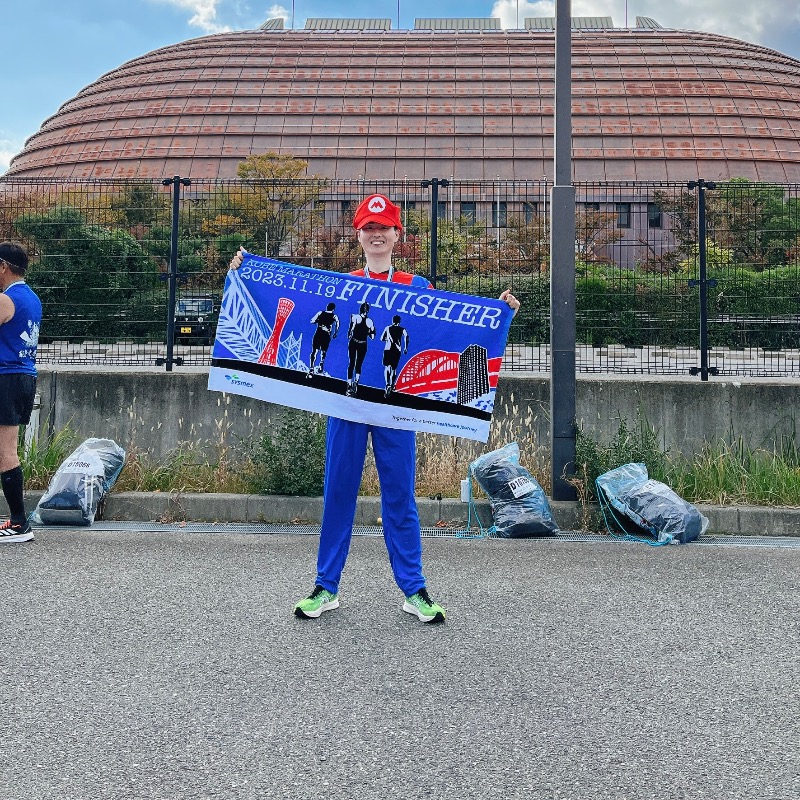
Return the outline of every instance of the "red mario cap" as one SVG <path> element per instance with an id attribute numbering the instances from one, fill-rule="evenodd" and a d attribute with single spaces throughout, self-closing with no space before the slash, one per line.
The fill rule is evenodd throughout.
<path id="1" fill-rule="evenodd" d="M 372 222 L 402 230 L 401 213 L 400 207 L 392 203 L 386 196 L 379 194 L 374 194 L 363 200 L 356 209 L 353 220 L 353 227 L 358 231 L 368 223 Z"/>

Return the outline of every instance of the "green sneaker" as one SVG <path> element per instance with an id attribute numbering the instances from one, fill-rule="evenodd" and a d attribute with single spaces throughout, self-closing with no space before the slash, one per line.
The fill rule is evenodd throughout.
<path id="1" fill-rule="evenodd" d="M 445 622 L 446 614 L 444 609 L 433 601 L 428 594 L 427 590 L 423 588 L 416 593 L 406 598 L 403 607 L 404 611 L 416 615 L 422 622 L 429 623 Z"/>
<path id="2" fill-rule="evenodd" d="M 317 585 L 309 596 L 299 601 L 294 608 L 294 614 L 299 617 L 304 618 L 318 618 L 322 613 L 339 607 L 338 595 L 332 593 Z"/>

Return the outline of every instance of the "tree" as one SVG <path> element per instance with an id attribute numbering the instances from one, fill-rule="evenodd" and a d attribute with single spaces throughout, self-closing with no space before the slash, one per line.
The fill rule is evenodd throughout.
<path id="1" fill-rule="evenodd" d="M 608 260 L 604 254 L 604 248 L 623 238 L 623 233 L 616 228 L 617 213 L 591 210 L 581 210 L 576 213 L 576 259 L 581 262 L 588 263 L 594 263 Z"/>
<path id="2" fill-rule="evenodd" d="M 523 216 L 514 216 L 509 219 L 505 234 L 505 245 L 504 249 L 506 257 L 517 271 L 540 273 L 547 271 L 549 267 L 550 254 L 549 227 L 549 221 L 544 214 L 536 214 L 530 221 L 526 221 Z"/>
<path id="3" fill-rule="evenodd" d="M 317 224 L 303 225 L 297 236 L 298 242 L 292 253 L 292 261 L 299 264 L 334 271 L 351 271 L 359 267 L 363 259 L 363 255 L 357 239 L 351 230 L 346 231 L 341 227 L 328 227 Z"/>
<path id="4" fill-rule="evenodd" d="M 756 271 L 787 264 L 788 255 L 798 236 L 797 215 L 792 213 L 793 207 L 785 201 L 785 190 L 781 186 L 754 183 L 744 178 L 735 178 L 723 183 L 718 183 L 716 189 L 706 192 L 706 216 L 709 230 L 717 244 L 732 251 L 734 262 Z"/>
<path id="5" fill-rule="evenodd" d="M 22 214 L 30 214 L 43 213 L 54 204 L 50 187 L 46 185 L 42 186 L 36 185 L 19 187 L 12 183 L 7 185 L 0 185 L 0 240 L 17 239 L 24 238 L 24 234 L 16 228 L 15 222 Z"/>
<path id="6" fill-rule="evenodd" d="M 139 234 L 153 226 L 166 224 L 170 211 L 170 196 L 161 187 L 149 182 L 137 182 L 128 186 L 118 195 L 111 200 L 110 207 L 120 216 L 120 222 L 131 230 L 139 229 Z"/>
<path id="7" fill-rule="evenodd" d="M 49 338 L 60 336 L 80 338 L 94 337 L 105 338 L 144 334 L 150 322 L 160 319 L 163 330 L 164 306 L 152 293 L 156 279 L 156 267 L 139 243 L 126 232 L 86 223 L 80 210 L 67 206 L 58 206 L 45 212 L 21 215 L 13 224 L 29 240 L 35 241 L 38 258 L 34 260 L 28 272 L 30 282 L 35 288 L 42 301 L 44 309 L 43 333 Z M 139 306 L 135 320 L 130 313 L 130 307 Z"/>
<path id="8" fill-rule="evenodd" d="M 676 272 L 682 269 L 683 262 L 690 258 L 696 251 L 698 242 L 697 227 L 697 193 L 684 190 L 677 194 L 656 189 L 653 194 L 653 201 L 669 219 L 669 230 L 677 246 L 669 251 L 657 253 L 650 250 L 644 264 L 645 271 L 660 272 Z"/>
<path id="9" fill-rule="evenodd" d="M 442 276 L 457 276 L 479 270 L 485 255 L 481 249 L 482 236 L 486 228 L 464 217 L 451 221 L 441 219 L 437 220 L 437 275 Z M 406 227 L 406 242 L 399 242 L 396 254 L 413 271 L 428 271 L 431 263 L 431 225 L 430 214 L 425 210 L 409 210 Z"/>
<path id="10" fill-rule="evenodd" d="M 221 197 L 223 213 L 236 217 L 241 221 L 241 232 L 251 240 L 264 242 L 266 255 L 273 257 L 279 257 L 286 242 L 304 224 L 312 224 L 321 215 L 315 206 L 328 182 L 319 175 L 304 177 L 309 163 L 290 155 L 270 151 L 263 154 L 250 156 L 238 165 L 237 174 L 243 185 L 226 189 Z"/>
<path id="11" fill-rule="evenodd" d="M 757 271 L 789 263 L 800 232 L 800 216 L 796 199 L 785 199 L 784 187 L 774 185 L 753 183 L 745 178 L 736 178 L 729 181 L 717 183 L 716 188 L 705 191 L 707 241 L 731 253 L 731 263 Z M 697 227 L 697 192 L 685 190 L 676 195 L 657 190 L 652 199 L 670 218 L 670 231 L 677 245 L 671 252 L 658 255 L 649 253 L 644 267 L 653 271 L 679 271 L 686 261 L 696 257 L 699 238 Z"/>

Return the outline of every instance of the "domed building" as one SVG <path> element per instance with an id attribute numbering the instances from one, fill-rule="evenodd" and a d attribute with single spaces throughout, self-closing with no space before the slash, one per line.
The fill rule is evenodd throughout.
<path id="1" fill-rule="evenodd" d="M 166 47 L 134 59 L 90 84 L 49 118 L 12 161 L 8 177 L 160 178 L 177 175 L 200 179 L 234 178 L 241 159 L 271 150 L 308 160 L 310 172 L 337 179 L 397 180 L 437 176 L 467 180 L 553 178 L 554 19 L 525 19 L 525 30 L 500 30 L 498 19 L 416 20 L 415 30 L 392 30 L 390 20 L 309 20 L 303 30 L 285 30 L 273 19 L 260 30 L 218 34 Z M 770 49 L 723 36 L 663 28 L 649 18 L 637 17 L 636 28 L 613 28 L 610 18 L 576 18 L 573 22 L 573 152 L 575 181 L 675 181 L 737 177 L 780 183 L 800 183 L 800 62 Z"/>

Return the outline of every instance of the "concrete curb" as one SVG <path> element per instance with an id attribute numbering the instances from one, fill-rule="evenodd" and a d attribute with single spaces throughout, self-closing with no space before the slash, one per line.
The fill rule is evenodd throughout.
<path id="1" fill-rule="evenodd" d="M 322 498 L 228 494 L 111 492 L 106 498 L 99 518 L 106 520 L 175 522 L 266 523 L 320 523 L 322 511 Z M 800 508 L 736 506 L 721 506 L 698 504 L 698 508 L 710 521 L 710 532 L 733 535 L 800 536 Z M 457 499 L 445 498 L 440 500 L 423 497 L 417 499 L 421 525 L 428 528 L 440 526 L 443 521 L 450 527 L 465 527 L 468 520 L 468 506 Z M 585 511 L 578 502 L 550 501 L 553 515 L 562 530 L 601 530 L 603 525 L 598 506 L 590 505 Z M 376 525 L 381 514 L 379 497 L 360 497 L 355 518 L 357 525 Z M 488 501 L 480 500 L 475 503 L 479 520 L 483 526 L 491 526 L 491 511 Z M 26 492 L 26 506 L 32 511 L 43 492 Z"/>

